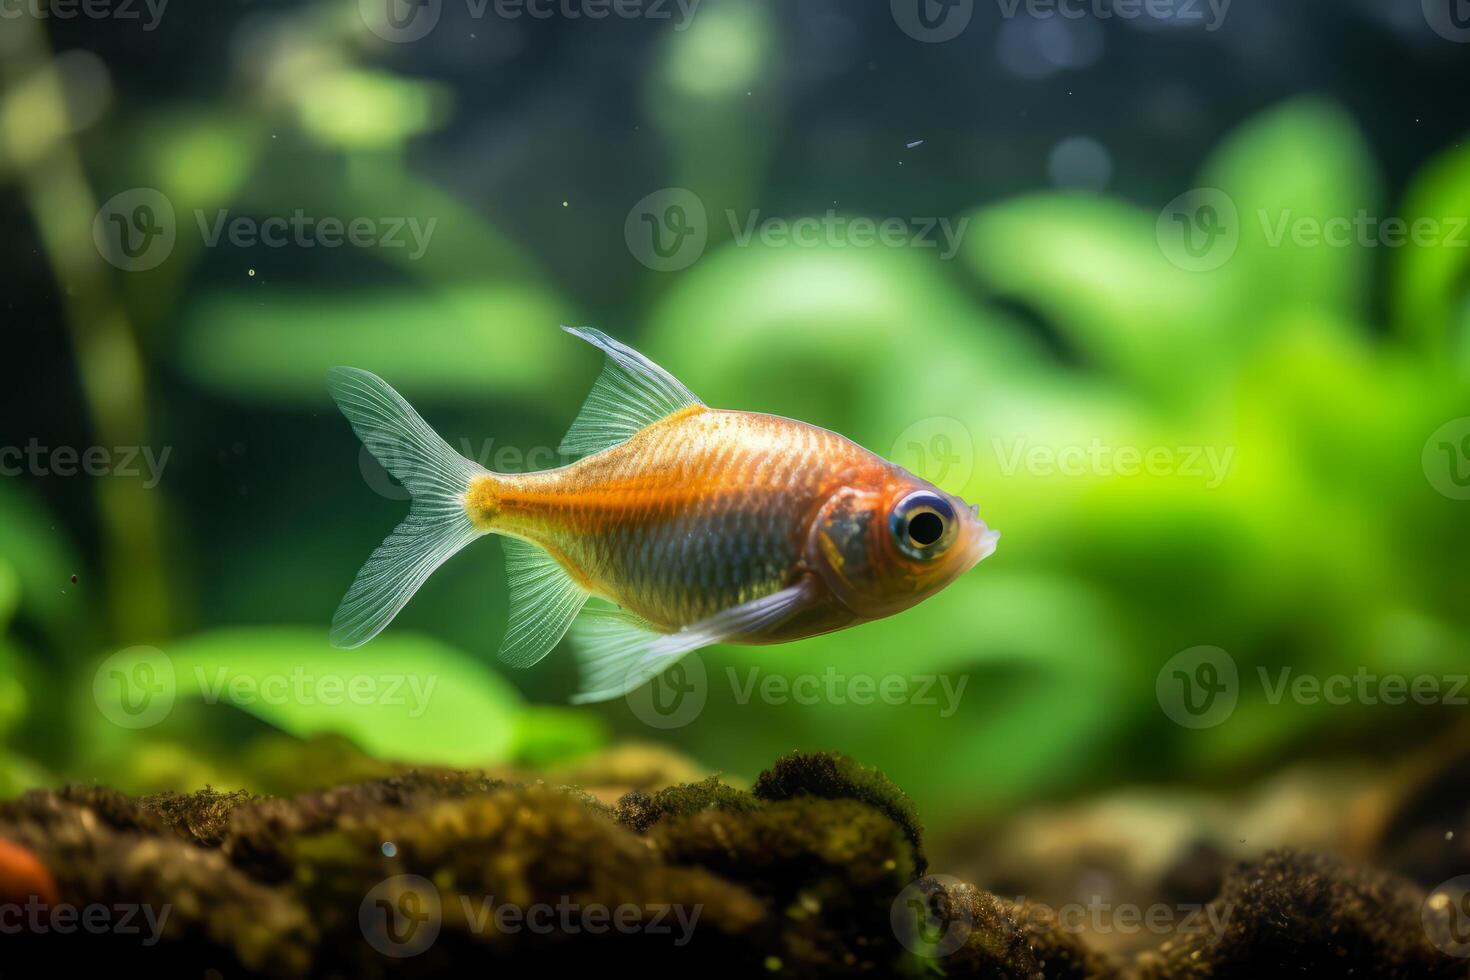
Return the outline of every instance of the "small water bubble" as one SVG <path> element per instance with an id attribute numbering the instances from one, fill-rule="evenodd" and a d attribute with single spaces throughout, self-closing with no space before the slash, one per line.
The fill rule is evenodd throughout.
<path id="1" fill-rule="evenodd" d="M 397 850 L 396 845 L 392 842 L 385 842 L 381 844 L 381 849 L 384 856 L 391 858 L 397 855 Z"/>

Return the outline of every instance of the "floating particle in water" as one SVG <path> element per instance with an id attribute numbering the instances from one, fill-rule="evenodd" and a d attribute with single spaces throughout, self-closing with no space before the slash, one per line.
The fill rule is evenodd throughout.
<path id="1" fill-rule="evenodd" d="M 1445 835 L 1445 840 L 1450 841 L 1448 840 L 1453 840 L 1454 836 L 1454 831 L 1447 831 Z"/>
<path id="2" fill-rule="evenodd" d="M 75 574 L 70 575 L 70 582 L 73 584 L 77 584 L 78 580 L 78 576 Z"/>
<path id="3" fill-rule="evenodd" d="M 381 849 L 384 856 L 391 858 L 397 855 L 397 850 L 396 845 L 392 842 L 385 842 L 381 845 Z"/>
<path id="4" fill-rule="evenodd" d="M 924 144 L 925 140 L 918 140 L 912 141 L 905 144 L 907 149 L 911 149 L 915 148 Z"/>
<path id="5" fill-rule="evenodd" d="M 248 270 L 248 277 L 256 277 L 256 270 L 252 268 Z"/>
<path id="6" fill-rule="evenodd" d="M 569 207 L 569 201 L 565 200 L 562 203 L 562 207 L 565 208 Z"/>

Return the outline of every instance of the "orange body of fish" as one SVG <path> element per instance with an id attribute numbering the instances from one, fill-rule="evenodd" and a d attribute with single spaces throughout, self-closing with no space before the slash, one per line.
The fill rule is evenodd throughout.
<path id="1" fill-rule="evenodd" d="M 992 551 L 998 535 L 979 519 L 978 510 L 833 432 L 780 416 L 708 408 L 659 366 L 595 330 L 571 330 L 604 350 L 608 364 L 562 447 L 585 458 L 557 469 L 527 474 L 492 473 L 453 453 L 391 388 L 365 371 L 333 369 L 331 390 L 365 443 L 414 495 L 410 516 L 365 565 L 334 620 L 334 642 L 354 647 L 382 629 L 434 567 L 479 535 L 498 534 L 506 541 L 512 611 L 501 658 L 520 667 L 543 658 L 575 622 L 583 627 L 573 639 L 583 667 L 579 701 L 615 697 L 641 684 L 692 650 L 715 642 L 776 643 L 819 634 L 899 612 L 941 589 Z M 617 605 L 617 611 L 582 609 L 592 595 Z"/>

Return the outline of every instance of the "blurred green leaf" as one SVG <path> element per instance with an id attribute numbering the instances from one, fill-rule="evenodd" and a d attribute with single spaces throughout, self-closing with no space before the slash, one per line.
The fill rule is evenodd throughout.
<path id="1" fill-rule="evenodd" d="M 519 695 L 480 661 L 427 637 L 397 634 L 380 636 L 371 644 L 352 651 L 330 648 L 323 631 L 304 629 L 263 627 L 220 630 L 199 634 L 170 645 L 167 654 L 173 668 L 179 696 L 234 705 L 300 738 L 327 733 L 344 735 L 378 758 L 457 766 L 483 766 L 506 762 L 513 757 L 522 705 Z"/>
<path id="2" fill-rule="evenodd" d="M 408 78 L 381 71 L 368 71 L 341 67 L 317 72 L 309 84 L 294 86 L 292 93 L 302 128 L 326 144 L 349 147 L 376 147 L 397 145 L 409 138 L 438 128 L 447 119 L 451 92 L 446 85 Z"/>
<path id="3" fill-rule="evenodd" d="M 1337 105 L 1313 98 L 1298 98 L 1251 119 L 1230 135 L 1207 163 L 1199 185 L 1225 191 L 1237 208 L 1240 233 L 1236 254 L 1220 269 L 1202 275 L 1219 277 L 1240 320 L 1233 327 L 1251 338 L 1272 331 L 1275 315 L 1300 307 L 1346 316 L 1360 313 L 1367 294 L 1369 262 L 1376 249 L 1360 245 L 1356 227 L 1344 228 L 1342 222 L 1355 223 L 1361 213 L 1382 220 L 1373 205 L 1379 198 L 1379 181 L 1369 149 L 1354 121 Z M 1341 246 L 1304 237 L 1299 244 L 1292 228 L 1303 219 L 1319 229 L 1334 221 L 1339 233 L 1350 236 Z"/>
<path id="4" fill-rule="evenodd" d="M 28 790 L 52 785 L 54 781 L 45 769 L 26 757 L 0 750 L 0 800 L 8 800 Z"/>
<path id="5" fill-rule="evenodd" d="M 1210 379 L 1230 364 L 1230 350 L 1239 337 L 1231 332 L 1229 294 L 1220 280 L 1178 268 L 1168 261 L 1157 240 L 1155 217 L 1124 204 L 1080 194 L 1045 194 L 1025 197 L 984 208 L 973 215 L 962 253 L 965 263 L 988 288 L 1006 299 L 1018 299 L 1047 316 L 1072 346 L 1095 365 L 1124 380 L 1139 382 L 1180 396 L 1192 393 L 1185 379 Z"/>
<path id="6" fill-rule="evenodd" d="M 17 611 L 33 616 L 44 623 L 53 624 L 66 612 L 71 604 L 67 594 L 69 577 L 78 567 L 71 546 L 42 505 L 11 484 L 0 483 L 0 554 L 9 570 L 8 583 L 0 582 L 0 621 L 6 620 Z"/>
<path id="7" fill-rule="evenodd" d="M 608 736 L 606 727 L 597 716 L 578 709 L 549 706 L 530 706 L 518 716 L 515 757 L 519 763 L 540 766 L 558 764 L 590 754 L 605 744 Z"/>
<path id="8" fill-rule="evenodd" d="M 30 701 L 26 685 L 35 683 L 35 677 L 22 669 L 22 652 L 0 634 L 0 745 L 4 744 L 8 736 L 27 717 Z"/>
<path id="9" fill-rule="evenodd" d="M 198 383 L 238 397 L 321 407 L 328 405 L 323 374 L 330 365 L 345 364 L 374 371 L 405 392 L 452 398 L 492 396 L 509 400 L 528 399 L 548 404 L 565 402 L 559 381 L 570 373 L 564 334 L 556 328 L 562 311 L 551 297 L 531 285 L 505 284 L 444 290 L 377 290 L 346 295 L 281 290 L 208 292 L 184 312 L 178 356 L 183 370 Z"/>
<path id="10" fill-rule="evenodd" d="M 650 315 L 644 351 L 678 376 L 708 403 L 719 407 L 769 411 L 831 427 L 859 440 L 897 436 L 896 419 L 912 421 L 967 401 L 974 392 L 1032 362 L 1037 348 L 1010 330 L 1002 320 L 970 303 L 955 287 L 952 271 L 926 252 L 889 248 L 872 249 L 741 247 L 731 244 L 705 257 L 665 294 Z"/>
<path id="11" fill-rule="evenodd" d="M 1432 242 L 1418 243 L 1411 236 L 1393 264 L 1390 299 L 1393 324 L 1400 334 L 1413 340 L 1455 370 L 1461 379 L 1470 379 L 1470 248 L 1466 247 L 1470 232 L 1463 226 L 1470 213 L 1470 146 L 1453 148 L 1430 163 L 1412 182 L 1403 204 L 1403 218 L 1412 226 L 1422 220 L 1429 220 L 1444 233 Z"/>

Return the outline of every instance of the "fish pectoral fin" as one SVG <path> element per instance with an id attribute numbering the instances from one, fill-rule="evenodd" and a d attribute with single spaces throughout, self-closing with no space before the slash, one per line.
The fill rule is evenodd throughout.
<path id="1" fill-rule="evenodd" d="M 642 619 L 621 609 L 588 609 L 573 628 L 574 653 L 580 668 L 579 686 L 572 703 L 589 703 L 617 698 L 651 680 L 689 653 L 706 646 L 758 635 L 780 624 L 811 601 L 814 594 L 813 582 L 805 577 L 798 583 L 772 594 L 730 608 L 672 633 L 661 632 Z"/>
<path id="2" fill-rule="evenodd" d="M 638 431 L 685 408 L 703 404 L 692 392 L 665 370 L 638 352 L 593 328 L 563 326 L 564 330 L 598 347 L 607 356 L 605 366 L 560 446 L 562 454 L 578 456 L 590 455 L 624 442 Z"/>
<path id="3" fill-rule="evenodd" d="M 529 667 L 542 659 L 557 645 L 582 609 L 589 595 L 551 554 L 531 543 L 507 536 L 501 538 L 506 560 L 510 610 L 506 633 L 498 655 L 500 660 L 514 667 Z"/>

